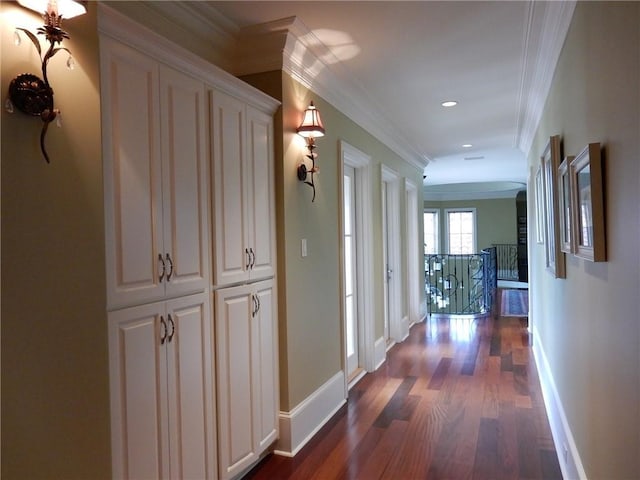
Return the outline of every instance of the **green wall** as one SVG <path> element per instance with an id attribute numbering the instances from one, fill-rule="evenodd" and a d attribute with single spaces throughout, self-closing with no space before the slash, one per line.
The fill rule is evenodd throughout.
<path id="1" fill-rule="evenodd" d="M 638 248 L 640 236 L 640 35 L 640 3 L 578 2 L 558 64 L 542 118 L 529 157 L 530 174 L 529 191 L 534 191 L 534 180 L 540 157 L 551 135 L 559 134 L 562 139 L 564 155 L 577 155 L 589 142 L 599 142 L 603 145 L 607 262 L 593 263 L 570 255 L 566 256 L 566 279 L 555 279 L 545 268 L 544 245 L 536 244 L 534 231 L 530 231 L 530 292 L 534 337 L 546 354 L 557 391 L 587 477 L 594 479 L 636 479 L 640 470 L 640 311 L 638 300 L 640 289 L 640 257 Z M 530 225 L 535 222 L 535 195 L 529 195 L 528 208 Z"/>
<path id="2" fill-rule="evenodd" d="M 383 163 L 420 186 L 422 171 L 411 166 L 323 99 L 292 79 L 288 74 L 280 72 L 282 84 L 282 123 L 276 127 L 277 142 L 282 141 L 280 163 L 276 168 L 277 203 L 278 207 L 279 313 L 281 360 L 281 409 L 287 411 L 296 406 L 342 369 L 342 337 L 340 284 L 342 276 L 340 262 L 341 180 L 339 141 L 343 140 L 371 156 L 374 163 L 373 194 L 373 242 L 374 258 L 382 258 L 381 180 L 380 165 Z M 295 174 L 297 166 L 306 151 L 303 140 L 295 131 L 301 120 L 301 114 L 312 99 L 321 113 L 327 134 L 316 142 L 320 171 L 316 181 L 316 201 L 311 203 L 312 190 L 298 180 Z M 382 261 L 374 263 L 374 291 L 373 307 L 376 339 L 384 335 Z M 276 92 L 269 74 L 247 77 L 248 81 L 270 93 Z M 300 244 L 302 237 L 308 240 L 308 256 L 303 259 L 300 254 Z M 401 230 L 407 228 L 402 221 Z"/>
<path id="3" fill-rule="evenodd" d="M 49 63 L 48 76 L 55 91 L 56 107 L 62 110 L 63 128 L 51 124 L 46 141 L 52 164 L 46 164 L 39 149 L 40 120 L 20 113 L 1 112 L 1 215 L 2 245 L 1 249 L 2 463 L 2 479 L 98 479 L 111 477 L 107 337 L 105 283 L 103 193 L 100 130 L 99 67 L 95 5 L 90 5 L 88 14 L 63 23 L 72 38 L 63 44 L 72 51 L 78 66 L 71 72 L 64 66 L 68 54 L 61 52 Z M 1 91 L 6 94 L 10 80 L 19 73 L 30 72 L 41 75 L 38 55 L 25 35 L 19 47 L 12 42 L 13 29 L 18 25 L 33 30 L 42 25 L 42 18 L 10 2 L 2 2 L 0 6 L 1 46 Z"/>
<path id="4" fill-rule="evenodd" d="M 422 172 L 411 166 L 330 104 L 282 71 L 244 76 L 244 80 L 283 102 L 276 118 L 276 188 L 278 247 L 278 264 L 281 408 L 285 412 L 296 406 L 342 369 L 342 339 L 340 283 L 342 277 L 340 260 L 341 178 L 339 141 L 343 140 L 371 156 L 374 163 L 373 240 L 374 258 L 382 259 L 381 164 L 386 165 L 419 187 L 422 181 Z M 320 173 L 316 177 L 316 201 L 311 203 L 312 190 L 296 178 L 296 169 L 306 150 L 303 139 L 295 133 L 304 110 L 312 100 L 321 114 L 327 135 L 316 140 Z M 383 282 L 374 280 L 375 298 L 373 304 L 376 339 L 383 336 Z M 308 256 L 303 259 L 300 254 L 300 244 L 302 237 L 308 240 Z M 374 263 L 374 279 L 383 279 L 382 261 Z M 403 220 L 401 230 L 407 229 Z M 405 277 L 403 291 L 407 292 Z"/>
<path id="5" fill-rule="evenodd" d="M 424 208 L 439 209 L 440 213 L 440 239 L 441 253 L 446 251 L 445 208 L 476 208 L 477 246 L 478 251 L 495 244 L 517 244 L 517 227 L 516 202 L 515 198 L 445 201 L 424 201 Z"/>

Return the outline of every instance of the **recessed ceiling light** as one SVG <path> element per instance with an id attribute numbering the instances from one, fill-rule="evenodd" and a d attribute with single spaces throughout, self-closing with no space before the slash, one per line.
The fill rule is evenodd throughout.
<path id="1" fill-rule="evenodd" d="M 470 148 L 474 145 L 470 144 L 463 144 L 462 147 L 465 148 Z"/>
<path id="2" fill-rule="evenodd" d="M 456 101 L 451 100 L 449 101 L 445 101 L 440 104 L 444 107 L 451 107 L 456 106 L 458 102 Z"/>

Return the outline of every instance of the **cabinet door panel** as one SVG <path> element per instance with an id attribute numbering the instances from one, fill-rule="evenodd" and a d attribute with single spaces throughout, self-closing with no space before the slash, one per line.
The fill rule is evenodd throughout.
<path id="1" fill-rule="evenodd" d="M 210 313 L 207 294 L 198 294 L 167 302 L 167 311 L 171 318 L 169 331 L 171 340 L 166 344 L 168 361 L 169 419 L 170 434 L 172 478 L 196 479 L 215 478 L 215 446 L 214 442 L 215 426 L 213 411 L 213 396 L 211 346 L 212 338 Z"/>
<path id="2" fill-rule="evenodd" d="M 164 235 L 164 255 L 169 254 L 171 261 L 167 260 L 167 267 L 171 275 L 166 282 L 167 295 L 173 296 L 203 291 L 208 284 L 208 250 L 207 237 L 208 197 L 206 189 L 207 170 L 204 86 L 201 82 L 167 67 L 160 67 L 160 92 L 162 143 Z"/>
<path id="3" fill-rule="evenodd" d="M 255 352 L 254 363 L 256 369 L 255 378 L 256 384 L 254 389 L 257 393 L 255 400 L 257 431 L 257 445 L 258 453 L 262 452 L 272 444 L 278 437 L 278 415 L 279 405 L 278 378 L 277 331 L 275 307 L 275 294 L 272 280 L 256 284 L 256 293 L 260 307 L 258 313 L 253 321 L 254 343 Z"/>
<path id="4" fill-rule="evenodd" d="M 218 405 L 219 416 L 218 420 L 219 464 L 220 476 L 225 479 L 234 476 L 252 463 L 257 457 L 254 447 L 254 442 L 252 374 L 251 313 L 255 307 L 249 286 L 242 286 L 216 290 L 216 353 Z"/>
<path id="5" fill-rule="evenodd" d="M 164 293 L 164 286 L 159 282 L 157 252 L 162 250 L 162 222 L 160 146 L 156 121 L 158 117 L 158 73 L 156 64 L 143 55 L 123 45 L 106 40 L 102 53 L 102 91 L 105 200 L 107 288 L 108 304 L 110 308 L 160 299 Z"/>
<path id="6" fill-rule="evenodd" d="M 211 91 L 211 136 L 213 159 L 212 176 L 214 212 L 215 245 L 214 272 L 214 284 L 221 285 L 240 282 L 248 279 L 248 257 L 244 248 L 248 248 L 245 216 L 247 208 L 243 182 L 247 172 L 244 164 L 245 128 L 245 107 L 243 102 L 217 91 Z"/>
<path id="7" fill-rule="evenodd" d="M 248 144 L 249 150 L 247 158 L 250 173 L 247 177 L 251 183 L 247 190 L 249 195 L 249 246 L 254 250 L 255 256 L 254 264 L 250 274 L 252 279 L 268 278 L 274 276 L 275 242 L 275 207 L 273 157 L 273 145 L 272 118 L 267 115 L 248 106 L 247 112 L 248 126 Z"/>
<path id="8" fill-rule="evenodd" d="M 128 479 L 149 478 L 169 478 L 169 456 L 167 422 L 166 355 L 160 344 L 161 329 L 159 319 L 164 314 L 162 304 L 152 304 L 109 313 L 109 343 L 111 395 L 112 456 L 114 478 Z"/>

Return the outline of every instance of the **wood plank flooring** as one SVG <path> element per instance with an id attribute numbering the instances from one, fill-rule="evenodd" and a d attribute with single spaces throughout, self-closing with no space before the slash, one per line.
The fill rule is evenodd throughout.
<path id="1" fill-rule="evenodd" d="M 458 480 L 536 479 L 553 480 L 562 478 L 547 419 L 526 326 L 526 318 L 488 316 L 477 318 L 447 317 L 433 318 L 413 327 L 407 340 L 388 351 L 387 361 L 375 372 L 366 375 L 350 390 L 348 402 L 294 458 L 269 455 L 244 477 L 255 480 L 279 480 L 292 479 L 317 480 L 350 479 L 373 480 L 453 479 Z"/>

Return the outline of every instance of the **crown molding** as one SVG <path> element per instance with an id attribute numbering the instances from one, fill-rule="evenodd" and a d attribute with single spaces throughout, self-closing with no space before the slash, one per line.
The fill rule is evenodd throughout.
<path id="1" fill-rule="evenodd" d="M 542 116 L 560 54 L 569 28 L 576 4 L 575 0 L 567 0 L 559 2 L 546 2 L 532 1 L 528 3 L 526 11 L 525 31 L 523 41 L 523 57 L 517 121 L 516 146 L 528 157 L 532 144 Z"/>
<path id="2" fill-rule="evenodd" d="M 106 5 L 132 19 L 146 25 L 154 25 L 163 30 L 170 30 L 184 33 L 176 37 L 189 39 L 189 43 L 197 46 L 200 55 L 225 70 L 229 69 L 237 33 L 239 29 L 235 24 L 206 2 L 180 1 L 138 1 L 134 2 L 107 1 L 99 3 Z"/>
<path id="3" fill-rule="evenodd" d="M 481 200 L 504 199 L 515 199 L 517 195 L 521 190 L 495 191 L 481 192 L 430 192 L 428 186 L 423 186 L 423 197 L 425 201 L 442 201 Z"/>
<path id="4" fill-rule="evenodd" d="M 101 36 L 109 37 L 140 51 L 157 60 L 203 81 L 206 85 L 234 96 L 248 99 L 249 103 L 262 110 L 274 114 L 279 106 L 280 102 L 247 83 L 240 80 L 228 72 L 155 32 L 101 1 L 98 5 L 98 31 Z"/>
<path id="5" fill-rule="evenodd" d="M 232 70 L 238 76 L 281 69 L 297 81 L 320 96 L 361 127 L 379 140 L 408 163 L 422 172 L 429 161 L 427 157 L 414 149 L 399 131 L 393 131 L 392 124 L 385 116 L 382 109 L 355 80 L 331 50 L 325 45 L 296 17 L 290 17 L 240 29 L 236 60 Z"/>

